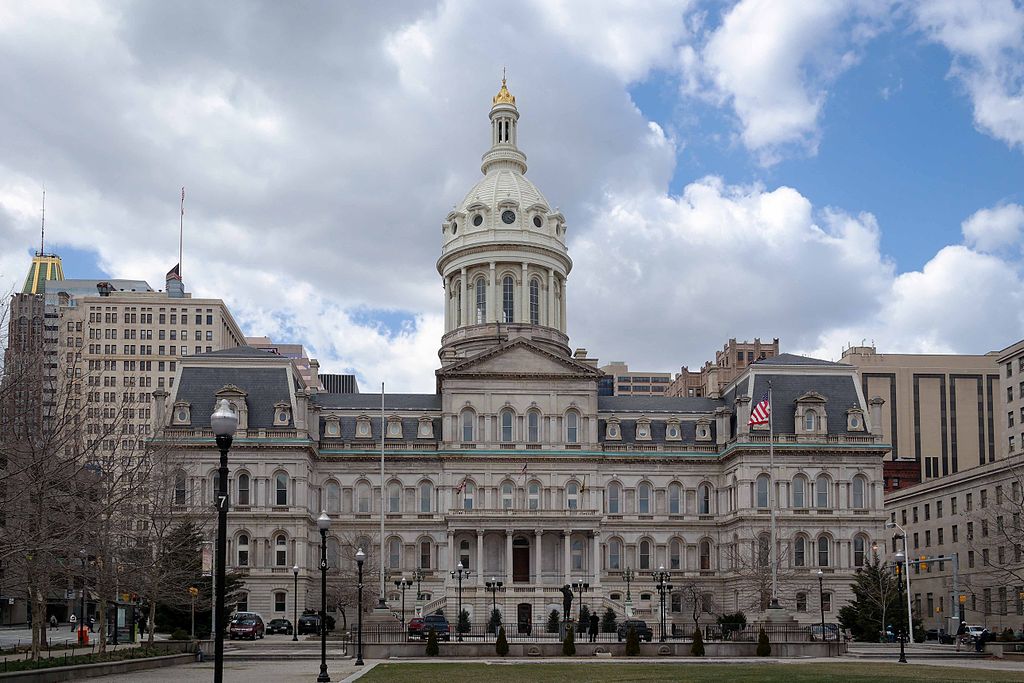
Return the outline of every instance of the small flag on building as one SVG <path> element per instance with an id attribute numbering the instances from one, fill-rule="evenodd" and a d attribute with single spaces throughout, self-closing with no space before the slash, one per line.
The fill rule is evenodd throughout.
<path id="1" fill-rule="evenodd" d="M 465 477 L 462 481 L 455 489 L 456 494 L 461 494 L 465 488 L 466 486 L 467 479 Z"/>
<path id="2" fill-rule="evenodd" d="M 771 414 L 771 408 L 769 395 L 767 391 L 762 400 L 753 407 L 747 426 L 763 426 L 768 424 Z"/>

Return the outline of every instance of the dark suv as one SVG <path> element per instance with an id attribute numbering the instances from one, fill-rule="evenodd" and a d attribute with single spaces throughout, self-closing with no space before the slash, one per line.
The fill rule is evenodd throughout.
<path id="1" fill-rule="evenodd" d="M 627 638 L 628 631 L 631 626 L 636 633 L 639 641 L 644 641 L 651 642 L 653 638 L 653 632 L 644 620 L 637 620 L 627 620 L 619 624 L 617 631 L 618 642 L 621 642 Z"/>
<path id="2" fill-rule="evenodd" d="M 263 638 L 265 634 L 265 626 L 261 618 L 257 615 L 253 616 L 246 616 L 231 622 L 229 626 L 229 639 L 233 640 L 237 638 L 249 638 L 255 641 L 258 638 Z"/>
<path id="3" fill-rule="evenodd" d="M 423 618 L 423 623 L 419 631 L 420 637 L 424 639 L 428 638 L 431 628 L 436 632 L 438 639 L 449 641 L 451 638 L 451 628 L 447 618 L 443 615 L 428 615 Z"/>

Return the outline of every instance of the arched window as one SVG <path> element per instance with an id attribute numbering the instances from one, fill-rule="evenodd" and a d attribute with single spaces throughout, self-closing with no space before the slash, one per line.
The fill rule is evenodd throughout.
<path id="1" fill-rule="evenodd" d="M 804 414 L 803 420 L 805 432 L 813 432 L 816 428 L 817 417 L 816 412 L 812 409 L 808 409 Z"/>
<path id="2" fill-rule="evenodd" d="M 610 514 L 621 514 L 621 486 L 616 482 L 612 482 L 608 487 L 608 508 L 607 512 Z"/>
<path id="3" fill-rule="evenodd" d="M 463 508 L 466 510 L 471 510 L 474 508 L 475 490 L 475 485 L 471 482 L 466 482 L 463 497 Z"/>
<path id="4" fill-rule="evenodd" d="M 825 508 L 829 507 L 829 479 L 824 475 L 819 475 L 816 480 L 815 485 L 815 503 L 817 508 Z"/>
<path id="5" fill-rule="evenodd" d="M 278 473 L 275 477 L 275 504 L 278 506 L 284 506 L 288 505 L 288 476 L 284 473 Z"/>
<path id="6" fill-rule="evenodd" d="M 792 484 L 792 508 L 806 508 L 806 479 L 801 475 L 799 475 L 794 478 Z"/>
<path id="7" fill-rule="evenodd" d="M 371 502 L 370 487 L 366 482 L 361 482 L 356 486 L 357 508 L 357 513 L 367 514 L 371 512 Z"/>
<path id="8" fill-rule="evenodd" d="M 759 508 L 765 508 L 769 507 L 769 478 L 767 474 L 760 474 L 756 480 L 756 506 Z"/>
<path id="9" fill-rule="evenodd" d="M 428 481 L 420 482 L 419 489 L 419 513 L 428 513 L 432 511 L 433 495 L 433 485 Z"/>
<path id="10" fill-rule="evenodd" d="M 287 537 L 283 534 L 278 534 L 275 538 L 275 565 L 281 567 L 288 565 L 287 554 Z"/>
<path id="11" fill-rule="evenodd" d="M 502 509 L 509 510 L 513 508 L 514 490 L 513 484 L 509 482 L 504 482 L 501 487 L 502 505 Z"/>
<path id="12" fill-rule="evenodd" d="M 528 486 L 528 508 L 532 510 L 536 510 L 540 508 L 540 484 L 535 481 L 531 481 Z"/>
<path id="13" fill-rule="evenodd" d="M 462 316 L 463 318 L 461 282 L 457 282 L 454 284 L 455 292 L 456 322 L 457 327 L 463 324 Z"/>
<path id="14" fill-rule="evenodd" d="M 576 571 L 583 571 L 583 558 L 584 554 L 583 549 L 583 541 L 577 538 L 571 541 L 571 561 L 572 569 Z"/>
<path id="15" fill-rule="evenodd" d="M 243 533 L 238 536 L 237 545 L 237 566 L 241 567 L 245 567 L 249 566 L 249 548 L 250 540 L 248 535 Z"/>
<path id="16" fill-rule="evenodd" d="M 389 568 L 394 569 L 400 568 L 401 542 L 399 538 L 391 538 L 388 543 L 388 564 Z"/>
<path id="17" fill-rule="evenodd" d="M 682 545 L 678 539 L 673 539 L 670 543 L 670 550 L 669 554 L 670 558 L 669 569 L 676 570 L 681 569 Z"/>
<path id="18" fill-rule="evenodd" d="M 391 482 L 388 486 L 388 513 L 399 513 L 401 510 L 401 500 L 402 488 L 398 482 Z"/>
<path id="19" fill-rule="evenodd" d="M 329 513 L 340 513 L 341 509 L 340 505 L 341 505 L 340 487 L 338 483 L 330 480 L 325 486 L 326 494 L 326 508 Z"/>
<path id="20" fill-rule="evenodd" d="M 539 324 L 540 295 L 539 297 L 540 284 L 538 280 L 535 278 L 530 280 L 529 289 L 529 313 L 530 323 L 535 325 Z"/>
<path id="21" fill-rule="evenodd" d="M 806 566 L 806 539 L 802 536 L 797 536 L 794 541 L 794 567 L 802 567 Z"/>
<path id="22" fill-rule="evenodd" d="M 573 510 L 578 509 L 579 499 L 578 501 L 579 493 L 579 485 L 574 482 L 569 482 L 566 487 L 566 501 L 567 509 Z"/>
<path id="23" fill-rule="evenodd" d="M 421 541 L 419 545 L 419 569 L 428 569 L 431 567 L 432 553 L 432 547 L 430 541 Z"/>
<path id="24" fill-rule="evenodd" d="M 461 563 L 464 569 L 470 569 L 470 544 L 468 540 L 464 540 L 460 542 L 460 556 L 459 563 Z"/>
<path id="25" fill-rule="evenodd" d="M 647 540 L 641 540 L 639 547 L 639 565 L 640 569 L 651 569 L 651 543 Z"/>
<path id="26" fill-rule="evenodd" d="M 617 539 L 612 539 L 608 544 L 608 566 L 609 570 L 617 570 L 621 569 L 622 543 Z"/>
<path id="27" fill-rule="evenodd" d="M 705 515 L 711 514 L 711 487 L 707 484 L 702 484 L 698 489 L 698 514 Z"/>
<path id="28" fill-rule="evenodd" d="M 328 568 L 331 569 L 336 569 L 340 568 L 341 560 L 341 546 L 339 540 L 335 537 L 332 536 L 327 539 L 327 546 Z"/>
<path id="29" fill-rule="evenodd" d="M 764 568 L 768 567 L 770 560 L 770 537 L 766 534 L 762 534 L 758 536 L 757 543 L 757 566 Z"/>
<path id="30" fill-rule="evenodd" d="M 866 542 L 864 536 L 855 536 L 853 540 L 853 561 L 855 567 L 863 567 L 865 563 L 865 550 Z"/>
<path id="31" fill-rule="evenodd" d="M 829 539 L 825 536 L 819 537 L 817 542 L 818 552 L 818 567 L 829 567 Z"/>
<path id="32" fill-rule="evenodd" d="M 856 509 L 863 509 L 865 506 L 865 501 L 866 483 L 864 478 L 860 476 L 855 476 L 852 481 L 852 506 Z"/>
<path id="33" fill-rule="evenodd" d="M 463 442 L 473 442 L 475 439 L 475 429 L 476 417 L 474 411 L 467 409 L 461 413 L 462 439 Z"/>
<path id="34" fill-rule="evenodd" d="M 175 473 L 174 486 L 174 505 L 186 505 L 186 477 L 184 471 L 179 471 Z"/>
<path id="35" fill-rule="evenodd" d="M 573 444 L 578 443 L 579 416 L 575 411 L 571 411 L 566 414 L 566 443 Z"/>
<path id="36" fill-rule="evenodd" d="M 475 320 L 476 324 L 483 324 L 486 320 L 486 283 L 484 278 L 478 278 L 475 284 L 475 299 L 476 303 L 475 312 Z"/>
<path id="37" fill-rule="evenodd" d="M 502 442 L 511 442 L 513 439 L 513 434 L 514 414 L 511 409 L 506 409 L 501 412 L 500 418 L 501 424 L 501 432 L 500 436 Z"/>
<path id="38" fill-rule="evenodd" d="M 540 443 L 540 415 L 538 411 L 534 410 L 530 410 L 527 414 L 527 429 L 528 433 L 527 440 L 530 443 Z"/>
<path id="39" fill-rule="evenodd" d="M 514 320 L 514 280 L 512 276 L 505 276 L 503 280 L 502 299 L 502 306 L 503 322 L 511 324 Z"/>
<path id="40" fill-rule="evenodd" d="M 643 481 L 639 486 L 638 491 L 638 514 L 650 514 L 651 502 L 651 485 Z"/>
<path id="41" fill-rule="evenodd" d="M 707 570 L 711 569 L 711 546 L 710 541 L 705 539 L 699 543 L 699 554 L 700 570 Z"/>
<path id="42" fill-rule="evenodd" d="M 248 474 L 243 472 L 238 475 L 237 484 L 237 505 L 242 506 L 248 506 L 250 503 L 250 478 Z"/>
<path id="43" fill-rule="evenodd" d="M 672 483 L 669 487 L 669 513 L 676 515 L 681 514 L 681 486 L 677 483 Z"/>

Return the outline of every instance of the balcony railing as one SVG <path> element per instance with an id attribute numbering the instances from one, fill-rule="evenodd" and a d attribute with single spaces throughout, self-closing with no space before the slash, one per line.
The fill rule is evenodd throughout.
<path id="1" fill-rule="evenodd" d="M 469 509 L 457 508 L 449 509 L 447 514 L 452 517 L 524 517 L 528 516 L 537 517 L 555 516 L 560 517 L 595 517 L 601 514 L 598 509 L 527 509 L 512 507 L 514 508 L 477 508 Z"/>
<path id="2" fill-rule="evenodd" d="M 835 434 L 826 434 L 822 435 L 812 434 L 774 434 L 774 443 L 783 444 L 814 443 L 841 444 L 871 444 L 876 442 L 877 437 L 869 434 L 861 435 Z M 740 435 L 738 441 L 753 443 L 768 443 L 770 439 L 770 434 L 751 433 L 746 435 Z"/>

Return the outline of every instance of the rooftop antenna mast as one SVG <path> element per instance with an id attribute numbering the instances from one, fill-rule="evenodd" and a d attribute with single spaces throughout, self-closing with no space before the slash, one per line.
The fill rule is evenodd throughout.
<path id="1" fill-rule="evenodd" d="M 185 188 L 182 186 L 179 224 L 179 250 L 178 273 L 180 278 L 182 275 L 182 253 L 183 231 L 184 201 L 185 201 Z"/>
<path id="2" fill-rule="evenodd" d="M 41 243 L 39 254 L 41 257 L 45 252 L 45 185 L 42 190 L 42 200 L 41 223 Z"/>

